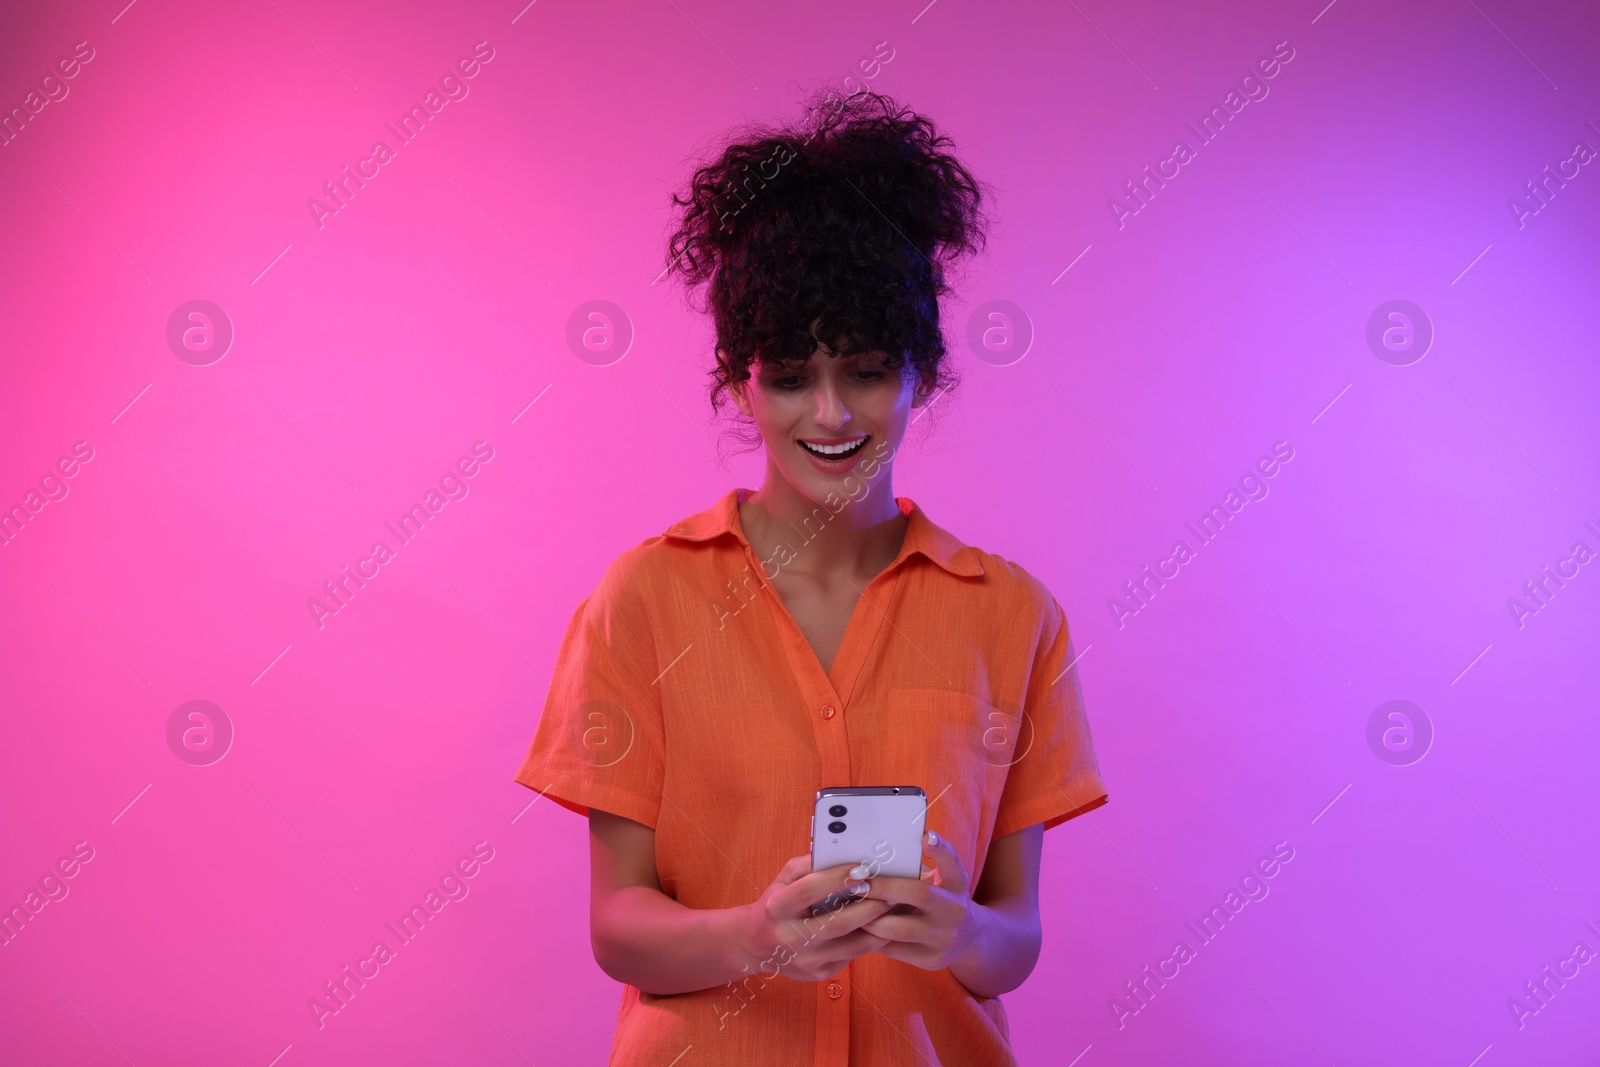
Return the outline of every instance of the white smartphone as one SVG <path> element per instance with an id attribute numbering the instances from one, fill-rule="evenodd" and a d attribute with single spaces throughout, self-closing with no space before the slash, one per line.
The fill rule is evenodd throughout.
<path id="1" fill-rule="evenodd" d="M 812 824 L 812 869 L 816 871 L 847 863 L 867 865 L 869 877 L 880 875 L 917 879 L 921 872 L 922 842 L 927 810 L 925 790 L 915 786 L 887 786 L 883 787 L 840 787 L 824 789 L 817 794 Z M 821 910 L 833 910 L 852 899 L 829 900 Z"/>

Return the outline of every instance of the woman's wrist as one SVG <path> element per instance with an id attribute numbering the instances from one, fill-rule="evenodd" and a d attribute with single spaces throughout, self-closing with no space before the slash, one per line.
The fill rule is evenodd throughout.
<path id="1" fill-rule="evenodd" d="M 657 890 L 624 890 L 614 904 L 603 949 L 597 941 L 596 959 L 610 977 L 657 995 L 673 995 L 718 987 L 745 975 L 755 957 L 748 946 L 750 923 L 748 906 L 719 909 L 692 909 L 672 901 Z"/>
<path id="2" fill-rule="evenodd" d="M 993 942 L 992 929 L 998 915 L 991 909 L 969 899 L 967 907 L 966 929 L 958 933 L 958 939 L 964 943 L 948 967 L 951 973 L 976 995 L 985 996 L 992 995 L 974 986 L 984 987 L 990 946 Z"/>
<path id="3" fill-rule="evenodd" d="M 724 981 L 730 981 L 744 974 L 746 968 L 757 966 L 763 954 L 754 941 L 754 931 L 760 927 L 755 909 L 760 905 L 756 903 L 740 905 L 708 913 L 706 935 L 719 949 L 720 968 L 728 974 Z"/>
<path id="4" fill-rule="evenodd" d="M 1002 910 L 973 902 L 968 905 L 973 927 L 965 948 L 948 969 L 974 996 L 995 997 L 1010 992 L 1022 984 L 1031 972 L 1040 947 L 1039 930 L 1019 917 Z"/>

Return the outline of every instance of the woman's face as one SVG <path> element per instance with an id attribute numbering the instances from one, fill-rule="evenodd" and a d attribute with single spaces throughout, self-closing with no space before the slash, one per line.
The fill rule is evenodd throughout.
<path id="1" fill-rule="evenodd" d="M 822 505 L 831 494 L 857 499 L 863 478 L 874 480 L 888 469 L 907 427 L 911 410 L 925 402 L 926 394 L 917 390 L 915 370 L 907 363 L 898 369 L 886 366 L 882 351 L 835 357 L 822 347 L 806 361 L 779 365 L 753 364 L 750 378 L 730 390 L 740 410 L 755 421 L 766 447 L 770 465 L 804 498 Z M 852 476 L 865 460 L 866 470 Z"/>

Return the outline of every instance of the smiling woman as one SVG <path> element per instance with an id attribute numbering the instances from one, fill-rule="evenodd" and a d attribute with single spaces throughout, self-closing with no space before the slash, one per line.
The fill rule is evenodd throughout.
<path id="1" fill-rule="evenodd" d="M 602 970 L 626 985 L 610 1062 L 718 1065 L 1015 1064 L 1000 996 L 1026 980 L 1041 950 L 1038 879 L 1043 830 L 1105 803 L 1064 612 L 1045 586 L 1017 564 L 963 544 L 892 488 L 893 460 L 917 409 L 952 384 L 938 315 L 950 264 L 983 246 L 982 189 L 930 122 L 875 94 L 859 94 L 834 110 L 813 106 L 795 128 L 750 130 L 693 173 L 669 247 L 672 269 L 704 297 L 717 331 L 711 407 L 732 398 L 747 443 L 764 447 L 767 471 L 760 491 L 740 488 L 621 555 L 569 620 L 535 736 L 515 779 L 590 819 L 592 949 Z M 837 786 L 914 787 L 929 797 L 920 877 L 889 877 L 868 861 L 816 869 L 806 841 L 818 791 Z M 778 154 L 789 160 L 731 220 L 719 207 L 749 168 Z M 842 895 L 848 902 L 818 919 L 811 906 Z M 619 749 L 599 721 L 630 739 Z"/>

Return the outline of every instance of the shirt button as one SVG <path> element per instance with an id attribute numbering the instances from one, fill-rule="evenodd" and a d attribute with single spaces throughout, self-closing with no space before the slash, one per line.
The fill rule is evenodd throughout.
<path id="1" fill-rule="evenodd" d="M 820 709 L 821 716 L 825 719 L 830 719 L 834 717 L 836 713 L 836 709 L 831 705 L 825 705 Z"/>
<path id="2" fill-rule="evenodd" d="M 826 991 L 828 996 L 833 999 L 838 999 L 843 996 L 844 990 L 841 984 L 837 982 L 829 982 L 826 987 Z"/>

